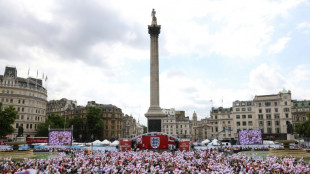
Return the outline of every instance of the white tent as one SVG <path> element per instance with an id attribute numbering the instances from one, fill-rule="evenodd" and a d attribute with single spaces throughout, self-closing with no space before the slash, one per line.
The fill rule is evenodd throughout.
<path id="1" fill-rule="evenodd" d="M 119 145 L 119 141 L 117 140 L 113 141 L 110 145 L 111 146 L 115 146 Z"/>
<path id="2" fill-rule="evenodd" d="M 211 144 L 215 146 L 216 146 L 220 145 L 217 139 L 213 139 L 215 140 L 212 140 Z"/>
<path id="3" fill-rule="evenodd" d="M 100 140 L 96 140 L 91 144 L 95 145 L 99 145 L 103 144 Z"/>
<path id="4" fill-rule="evenodd" d="M 105 145 L 110 145 L 112 143 L 106 139 L 103 141 L 102 140 L 102 144 Z"/>
<path id="5" fill-rule="evenodd" d="M 211 140 L 207 139 L 203 141 L 202 140 L 202 145 L 204 145 L 210 143 L 210 141 Z"/>

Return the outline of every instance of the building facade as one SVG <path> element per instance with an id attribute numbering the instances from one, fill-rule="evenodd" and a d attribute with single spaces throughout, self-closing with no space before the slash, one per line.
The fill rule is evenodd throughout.
<path id="1" fill-rule="evenodd" d="M 258 123 L 258 128 L 262 130 L 263 134 L 263 139 L 277 140 L 281 139 L 287 139 L 287 124 L 292 124 L 292 106 L 293 104 L 291 98 L 291 92 L 284 90 L 277 94 L 271 95 L 265 95 L 255 96 L 254 100 L 255 110 L 255 116 Z"/>
<path id="2" fill-rule="evenodd" d="M 17 77 L 17 71 L 16 67 L 6 67 L 5 70 L 4 75 L 0 75 L 0 97 L 2 105 L 5 107 L 12 105 L 15 107 L 18 112 L 17 118 L 13 126 L 16 129 L 9 137 L 13 139 L 17 136 L 17 130 L 19 126 L 23 127 L 23 136 L 35 136 L 36 132 L 37 125 L 45 122 L 46 118 L 47 94 L 47 90 L 43 87 L 42 80 L 28 77 L 28 78 Z"/>
<path id="3" fill-rule="evenodd" d="M 136 126 L 137 126 L 136 120 L 132 117 L 134 116 L 130 116 L 126 114 L 123 118 L 123 136 L 121 137 L 126 138 L 132 138 L 136 136 L 137 136 Z"/>
<path id="4" fill-rule="evenodd" d="M 163 132 L 168 134 L 179 138 L 188 139 L 192 137 L 192 127 L 191 122 L 188 116 L 185 116 L 185 111 L 177 111 L 173 108 L 171 109 L 163 109 L 163 113 L 167 114 L 165 115 L 167 116 L 162 119 L 162 128 Z"/>
<path id="5" fill-rule="evenodd" d="M 240 101 L 236 100 L 238 101 L 233 102 L 232 113 L 231 111 L 231 116 L 233 120 L 232 128 L 233 132 L 233 137 L 230 138 L 238 139 L 238 130 L 249 130 L 258 129 L 258 126 L 257 121 L 255 117 L 255 111 L 254 104 L 253 100 L 244 101 Z"/>
<path id="6" fill-rule="evenodd" d="M 305 100 L 301 101 L 293 100 L 292 111 L 292 122 L 294 130 L 295 130 L 295 127 L 298 123 L 303 122 L 308 120 L 307 113 L 309 113 L 310 111 L 310 100 Z"/>
<path id="7" fill-rule="evenodd" d="M 50 100 L 47 104 L 47 115 L 49 115 L 51 113 L 57 114 L 61 116 L 65 116 L 68 109 L 69 110 L 73 110 L 77 105 L 77 101 L 69 100 L 65 98 L 63 98 L 59 100 Z"/>
<path id="8" fill-rule="evenodd" d="M 232 128 L 233 123 L 232 112 L 232 108 L 225 108 L 221 107 L 217 108 L 212 107 L 210 114 L 209 124 L 211 127 L 211 137 L 220 140 L 232 140 L 230 139 L 234 137 L 233 131 L 232 133 L 233 127 Z"/>

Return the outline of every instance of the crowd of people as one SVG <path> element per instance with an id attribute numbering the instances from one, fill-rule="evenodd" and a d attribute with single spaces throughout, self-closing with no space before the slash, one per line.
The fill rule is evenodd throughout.
<path id="1" fill-rule="evenodd" d="M 210 149 L 205 151 L 199 150 L 194 150 L 186 152 L 177 151 L 175 152 L 166 151 L 158 152 L 145 150 L 135 151 L 112 151 L 114 152 L 100 151 L 72 150 L 70 155 L 62 152 L 56 153 L 59 155 L 44 159 L 25 159 L 21 161 L 14 161 L 10 159 L 0 159 L 0 173 L 15 173 L 29 171 L 33 173 L 59 174 L 66 173 L 114 173 L 152 173 L 156 174 L 184 173 L 236 173 L 243 174 L 247 173 L 251 174 L 276 173 L 310 173 L 310 166 L 308 162 L 304 162 L 303 159 L 297 160 L 294 158 L 287 158 L 267 157 L 264 159 L 253 153 L 252 156 L 248 156 L 243 153 L 236 153 L 229 155 L 225 155 L 217 149 Z"/>

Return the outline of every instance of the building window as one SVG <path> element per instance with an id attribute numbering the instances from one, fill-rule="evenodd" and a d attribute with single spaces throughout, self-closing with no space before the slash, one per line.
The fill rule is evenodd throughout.
<path id="1" fill-rule="evenodd" d="M 270 134 L 272 133 L 272 128 L 267 128 L 267 133 Z"/>
<path id="2" fill-rule="evenodd" d="M 284 112 L 289 112 L 289 108 L 284 108 Z"/>
<path id="3" fill-rule="evenodd" d="M 251 106 L 253 104 L 251 102 L 247 102 L 247 106 Z"/>
<path id="4" fill-rule="evenodd" d="M 30 129 L 32 129 L 32 124 L 30 124 Z"/>
<path id="5" fill-rule="evenodd" d="M 248 118 L 252 118 L 252 115 L 248 115 Z"/>
<path id="6" fill-rule="evenodd" d="M 267 126 L 271 126 L 271 121 L 267 121 Z"/>
<path id="7" fill-rule="evenodd" d="M 24 118 L 24 115 L 21 115 L 21 120 L 25 119 Z"/>
<path id="8" fill-rule="evenodd" d="M 279 134 L 280 134 L 280 128 L 276 128 L 276 133 Z"/>
<path id="9" fill-rule="evenodd" d="M 274 106 L 277 106 L 277 102 L 274 102 Z"/>
<path id="10" fill-rule="evenodd" d="M 253 125 L 252 121 L 249 121 L 248 124 L 248 126 L 253 126 Z"/>
<path id="11" fill-rule="evenodd" d="M 30 128 L 29 127 L 29 124 L 26 124 L 26 129 Z"/>
<path id="12" fill-rule="evenodd" d="M 19 123 L 16 123 L 16 128 L 20 127 L 19 126 Z"/>
<path id="13" fill-rule="evenodd" d="M 280 117 L 280 115 L 278 114 L 274 114 L 275 119 L 279 119 Z"/>
<path id="14" fill-rule="evenodd" d="M 246 117 L 246 115 L 242 115 L 242 118 L 245 119 Z"/>
<path id="15" fill-rule="evenodd" d="M 278 108 L 275 108 L 275 112 L 278 112 Z"/>
<path id="16" fill-rule="evenodd" d="M 271 109 L 269 107 L 267 110 L 266 108 L 266 113 L 271 113 Z"/>
<path id="17" fill-rule="evenodd" d="M 259 121 L 259 127 L 263 127 L 264 123 L 263 125 L 263 121 Z"/>
<path id="18" fill-rule="evenodd" d="M 289 114 L 288 113 L 285 114 L 287 119 L 288 117 L 289 119 Z"/>
<path id="19" fill-rule="evenodd" d="M 271 114 L 266 114 L 266 118 L 269 119 L 271 119 Z"/>
<path id="20" fill-rule="evenodd" d="M 242 108 L 242 111 L 246 111 L 246 108 Z"/>
<path id="21" fill-rule="evenodd" d="M 278 126 L 280 125 L 280 121 L 275 121 L 275 125 Z"/>
<path id="22" fill-rule="evenodd" d="M 236 108 L 236 111 L 240 111 L 240 108 Z"/>
<path id="23" fill-rule="evenodd" d="M 251 107 L 248 107 L 247 110 L 250 111 L 252 110 Z"/>
<path id="24" fill-rule="evenodd" d="M 258 106 L 261 107 L 261 103 L 258 103 Z"/>
<path id="25" fill-rule="evenodd" d="M 287 105 L 287 101 L 285 101 L 285 105 Z"/>
<path id="26" fill-rule="evenodd" d="M 236 119 L 240 119 L 240 115 L 236 115 Z"/>
<path id="27" fill-rule="evenodd" d="M 259 109 L 259 113 L 262 113 L 262 109 Z"/>
<path id="28" fill-rule="evenodd" d="M 263 119 L 263 114 L 259 114 L 258 117 L 259 119 Z"/>
<path id="29" fill-rule="evenodd" d="M 271 106 L 271 102 L 265 102 L 265 106 Z"/>

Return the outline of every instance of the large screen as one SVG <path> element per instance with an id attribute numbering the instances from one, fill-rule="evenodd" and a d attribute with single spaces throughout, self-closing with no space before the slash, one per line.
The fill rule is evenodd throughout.
<path id="1" fill-rule="evenodd" d="M 161 120 L 148 120 L 148 132 L 161 132 Z"/>
<path id="2" fill-rule="evenodd" d="M 66 146 L 71 146 L 72 144 L 72 131 L 50 131 L 49 134 L 49 145 Z"/>
<path id="3" fill-rule="evenodd" d="M 238 132 L 239 140 L 240 145 L 259 144 L 262 144 L 262 134 L 261 130 L 242 130 Z"/>

